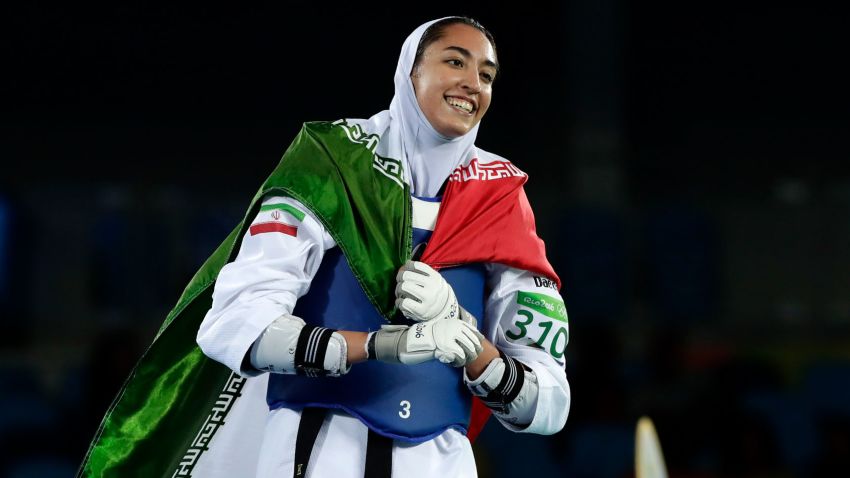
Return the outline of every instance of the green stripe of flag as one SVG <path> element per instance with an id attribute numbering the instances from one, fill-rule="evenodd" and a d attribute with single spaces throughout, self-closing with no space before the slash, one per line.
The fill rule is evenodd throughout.
<path id="1" fill-rule="evenodd" d="M 264 212 L 274 210 L 279 210 L 290 213 L 293 216 L 299 221 L 303 221 L 306 214 L 294 207 L 288 204 L 270 204 L 268 205 L 264 205 L 260 208 L 260 212 Z"/>
<path id="2" fill-rule="evenodd" d="M 543 294 L 537 293 L 519 291 L 517 297 L 517 303 L 536 311 L 548 317 L 568 323 L 568 319 L 564 303 L 560 300 L 554 298 Z"/>

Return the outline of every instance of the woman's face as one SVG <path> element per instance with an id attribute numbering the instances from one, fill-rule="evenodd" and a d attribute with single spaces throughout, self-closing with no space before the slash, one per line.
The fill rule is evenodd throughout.
<path id="1" fill-rule="evenodd" d="M 467 133 L 479 122 L 486 112 L 490 104 L 492 93 L 492 84 L 497 72 L 497 67 L 494 49 L 485 35 L 475 28 L 464 24 L 452 24 L 444 28 L 443 37 L 428 46 L 424 52 L 418 65 L 414 67 L 411 77 L 419 106 L 432 126 L 442 135 L 453 138 Z"/>

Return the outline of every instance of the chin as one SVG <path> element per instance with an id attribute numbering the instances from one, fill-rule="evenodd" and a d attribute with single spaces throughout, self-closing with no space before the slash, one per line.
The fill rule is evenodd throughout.
<path id="1" fill-rule="evenodd" d="M 460 125 L 443 125 L 440 127 L 435 129 L 442 135 L 450 138 L 454 138 L 462 136 L 469 132 L 473 126 Z"/>

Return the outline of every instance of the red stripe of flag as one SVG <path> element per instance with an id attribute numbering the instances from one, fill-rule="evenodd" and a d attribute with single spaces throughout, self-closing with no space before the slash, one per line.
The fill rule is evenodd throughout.
<path id="1" fill-rule="evenodd" d="M 251 225 L 249 229 L 252 236 L 263 233 L 278 232 L 293 236 L 297 236 L 297 227 L 287 224 L 276 222 L 264 222 L 252 225 Z"/>

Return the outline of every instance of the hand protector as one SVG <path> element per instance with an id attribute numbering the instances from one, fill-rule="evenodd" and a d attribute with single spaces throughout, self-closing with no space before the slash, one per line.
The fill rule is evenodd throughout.
<path id="1" fill-rule="evenodd" d="M 500 418 L 516 425 L 527 425 L 531 423 L 535 413 L 539 391 L 536 376 L 533 371 L 517 360 L 500 351 L 500 357 L 493 359 L 487 367 L 477 379 L 471 380 L 464 372 L 464 381 L 472 394 L 478 396 L 486 406 L 490 408 Z"/>
<path id="2" fill-rule="evenodd" d="M 293 374 L 312 376 L 340 376 L 351 370 L 347 360 L 347 343 L 344 337 L 332 329 L 307 325 L 298 316 L 284 315 L 267 327 L 250 349 L 250 364 L 257 369 L 274 373 Z"/>
<path id="3" fill-rule="evenodd" d="M 415 261 L 409 261 L 399 269 L 396 277 L 397 285 L 395 291 L 396 299 L 395 304 L 407 318 L 416 321 L 426 321 L 449 318 L 459 318 L 459 305 L 452 288 L 438 272 L 423 262 Z"/>
<path id="4" fill-rule="evenodd" d="M 375 359 L 391 363 L 416 364 L 435 359 L 456 367 L 463 366 L 475 360 L 483 349 L 481 342 L 483 337 L 476 328 L 462 321 L 453 319 L 438 319 L 409 326 L 395 325 L 384 326 L 370 338 L 374 343 Z"/>

